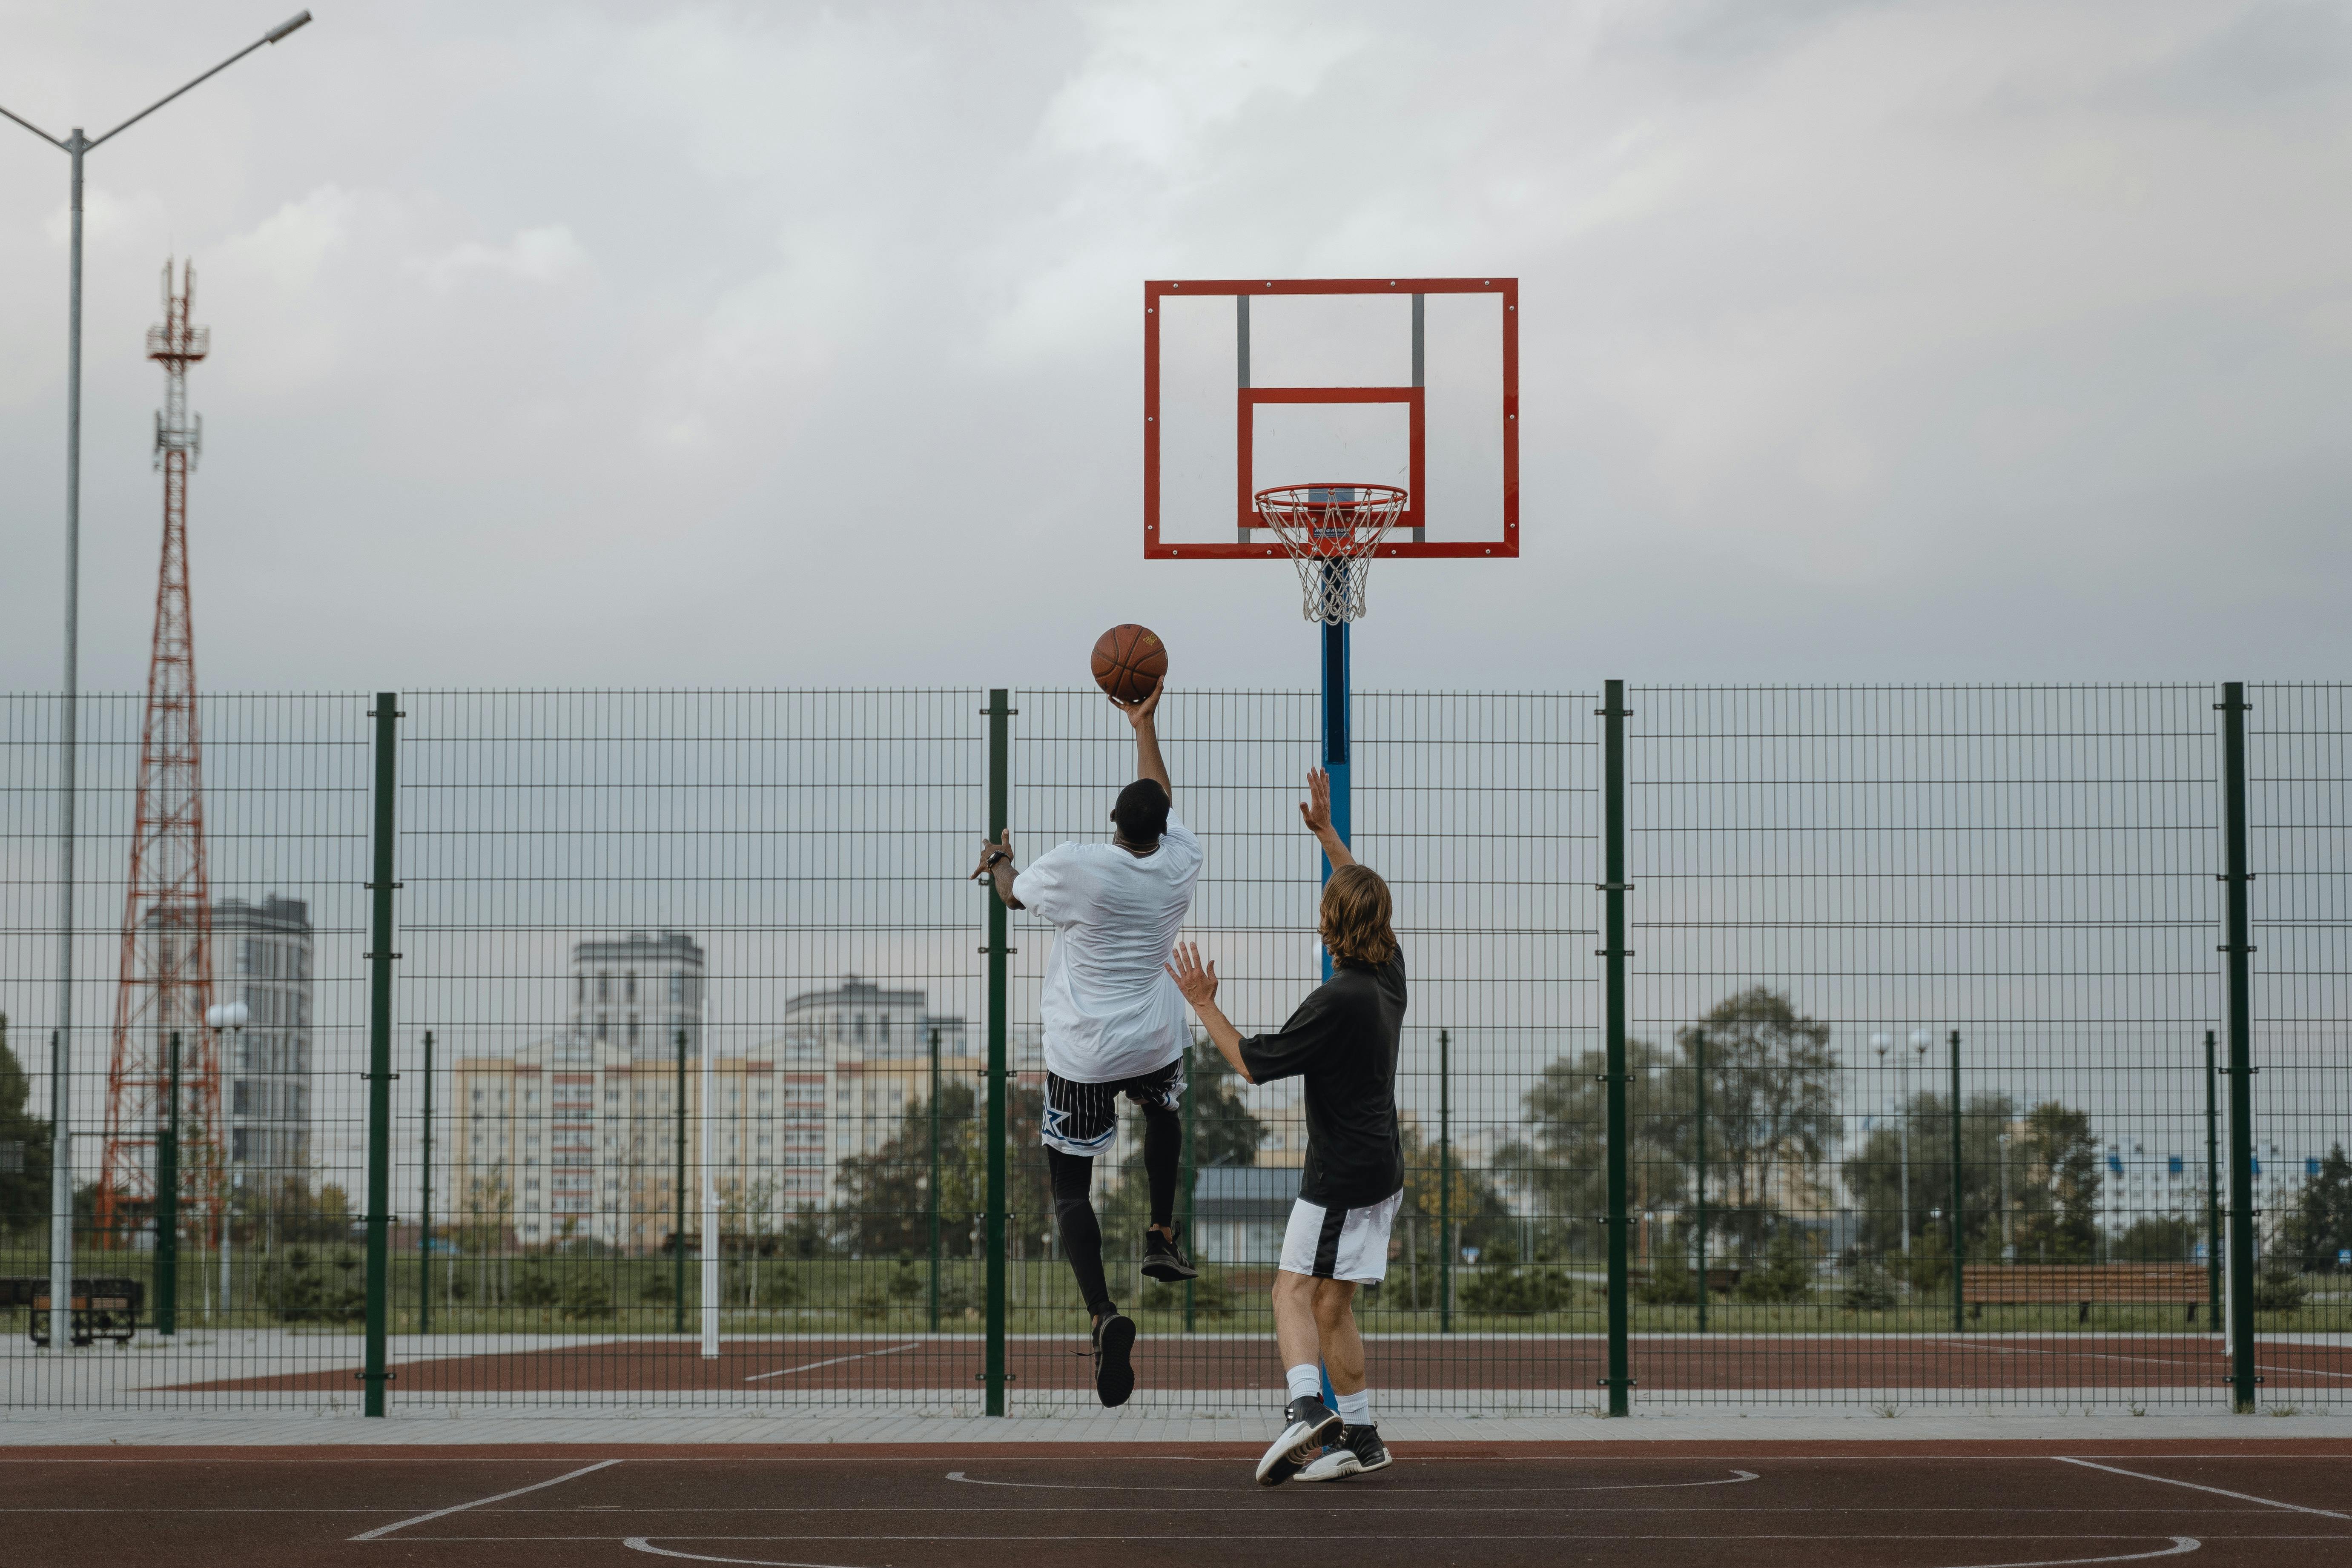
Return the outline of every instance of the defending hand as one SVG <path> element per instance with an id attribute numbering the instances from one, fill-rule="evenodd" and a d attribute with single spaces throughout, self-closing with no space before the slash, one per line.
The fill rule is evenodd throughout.
<path id="1" fill-rule="evenodd" d="M 1319 837 L 1331 829 L 1331 803 L 1329 776 L 1324 769 L 1318 767 L 1309 770 L 1307 775 L 1310 799 L 1299 805 L 1303 822 L 1308 831 Z"/>
<path id="2" fill-rule="evenodd" d="M 1197 1011 L 1213 1005 L 1219 987 L 1219 980 L 1213 963 L 1203 966 L 1195 943 L 1179 942 L 1174 947 L 1170 963 L 1164 966 L 1190 1005 Z"/>

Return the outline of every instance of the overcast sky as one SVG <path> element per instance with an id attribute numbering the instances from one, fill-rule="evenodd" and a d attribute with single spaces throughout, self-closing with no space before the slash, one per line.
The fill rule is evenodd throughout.
<path id="1" fill-rule="evenodd" d="M 1365 685 L 1543 689 L 1634 680 L 2345 677 L 2352 564 L 2352 9 L 2339 3 L 1787 3 L 712 5 L 314 4 L 319 18 L 91 155 L 89 208 L 82 668 L 93 689 L 142 679 L 160 509 L 150 449 L 162 373 L 140 356 L 166 254 L 193 255 L 215 356 L 191 374 L 206 444 L 191 501 L 200 677 L 205 688 L 1076 682 L 1103 626 L 1142 619 L 1167 635 L 1181 682 L 1307 686 L 1315 666 L 1281 566 L 1141 562 L 1139 283 L 1147 277 L 1512 274 L 1524 280 L 1524 558 L 1381 567 L 1356 653 Z M 67 159 L 0 123 L 0 684 L 42 689 L 59 680 Z M 108 127 L 284 17 L 294 0 L 114 5 L 0 3 L 0 102 L 52 132 Z"/>

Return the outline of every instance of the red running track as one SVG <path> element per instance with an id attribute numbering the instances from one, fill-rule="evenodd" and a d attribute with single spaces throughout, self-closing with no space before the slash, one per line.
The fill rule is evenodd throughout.
<path id="1" fill-rule="evenodd" d="M 1633 1374 L 1643 1392 L 1917 1388 L 1965 1390 L 2219 1388 L 2230 1374 L 2221 1342 L 2204 1336 L 1986 1337 L 1637 1338 L 1633 1344 Z M 395 1390 L 411 1394 L 554 1392 L 855 1391 L 971 1388 L 982 1367 L 978 1339 L 865 1336 L 831 1339 L 727 1340 L 718 1359 L 704 1360 L 693 1341 L 613 1342 L 398 1363 Z M 1599 1337 L 1533 1336 L 1370 1341 L 1367 1366 L 1374 1385 L 1395 1389 L 1590 1390 L 1606 1369 Z M 1281 1385 L 1270 1339 L 1144 1337 L 1136 1347 L 1139 1384 L 1147 1389 L 1263 1390 Z M 2352 1389 L 2352 1351 L 2331 1345 L 2263 1344 L 2257 1368 L 2266 1391 Z M 1009 1341 L 1008 1365 L 1020 1390 L 1088 1388 L 1092 1378 L 1085 1339 Z M 175 1385 L 200 1390 L 349 1391 L 348 1367 Z"/>
<path id="2" fill-rule="evenodd" d="M 13 1450 L 0 1466 L 7 1561 L 45 1568 L 371 1568 L 393 1563 L 432 1568 L 644 1568 L 679 1562 L 818 1568 L 1104 1568 L 1154 1559 L 1286 1568 L 1307 1557 L 1364 1568 L 1496 1568 L 1602 1562 L 1615 1568 L 2003 1568 L 2169 1561 L 2223 1568 L 2319 1568 L 2352 1561 L 2352 1444 L 2341 1439 L 2102 1442 L 2091 1432 L 2078 1444 L 1636 1443 L 1403 1446 L 1392 1470 L 1336 1485 L 1256 1489 L 1243 1445 L 670 1448 L 623 1447 Z"/>

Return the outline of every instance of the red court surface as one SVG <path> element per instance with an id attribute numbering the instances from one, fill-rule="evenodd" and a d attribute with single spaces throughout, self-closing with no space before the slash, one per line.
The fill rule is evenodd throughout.
<path id="1" fill-rule="evenodd" d="M 1633 1374 L 1643 1392 L 1810 1388 L 2074 1389 L 2182 1387 L 2218 1391 L 2230 1373 L 2223 1344 L 2213 1336 L 1949 1336 L 1638 1338 L 1633 1343 Z M 703 1360 L 696 1343 L 673 1340 L 612 1342 L 398 1363 L 395 1394 L 765 1390 L 793 1396 L 822 1390 L 971 1389 L 982 1366 L 977 1339 L 844 1337 L 838 1339 L 727 1340 L 718 1359 Z M 1605 1344 L 1598 1335 L 1374 1339 L 1367 1346 L 1373 1384 L 1387 1388 L 1590 1390 L 1605 1370 Z M 1180 1338 L 1145 1335 L 1136 1345 L 1138 1384 L 1146 1389 L 1271 1389 L 1281 1380 L 1267 1338 Z M 2261 1344 L 2257 1369 L 2268 1392 L 2352 1388 L 2352 1353 L 2341 1345 Z M 1007 1364 L 1022 1391 L 1089 1388 L 1092 1369 L 1084 1337 L 1010 1341 Z M 175 1385 L 204 1390 L 348 1391 L 348 1368 Z"/>
<path id="2" fill-rule="evenodd" d="M 2098 1441 L 2078 1443 L 1625 1443 L 1407 1446 L 1390 1472 L 1337 1484 L 1255 1488 L 1244 1447 L 1047 1445 L 739 1448 L 556 1446 L 497 1449 L 33 1449 L 0 1458 L 1 1559 L 44 1568 L 226 1568 L 403 1563 L 472 1568 L 705 1563 L 811 1568 L 1092 1568 L 1149 1560 L 1290 1565 L 1305 1556 L 1373 1568 L 1591 1563 L 1659 1568 L 1800 1565 L 1803 1568 L 2036 1568 L 2167 1559 L 2287 1568 L 2352 1562 L 2352 1439 Z"/>

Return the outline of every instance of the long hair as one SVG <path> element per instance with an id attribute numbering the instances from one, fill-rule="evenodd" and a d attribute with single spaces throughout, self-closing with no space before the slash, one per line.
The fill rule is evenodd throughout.
<path id="1" fill-rule="evenodd" d="M 1320 931 L 1326 948 L 1335 960 L 1349 960 L 1370 965 L 1383 964 L 1397 955 L 1398 944 L 1391 928 L 1391 895 L 1386 883 L 1376 872 L 1360 864 L 1338 868 L 1325 886 L 1320 909 Z"/>

